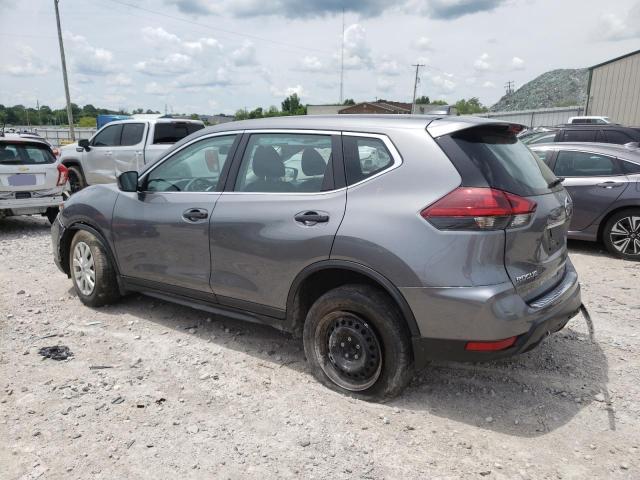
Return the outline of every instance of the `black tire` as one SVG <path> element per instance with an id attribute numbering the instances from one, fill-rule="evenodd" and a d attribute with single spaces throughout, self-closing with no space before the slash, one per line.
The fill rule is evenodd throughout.
<path id="1" fill-rule="evenodd" d="M 620 258 L 631 260 L 640 261 L 640 209 L 631 208 L 619 211 L 614 214 L 607 220 L 602 233 L 602 239 L 605 246 L 610 253 Z M 625 239 L 630 241 L 625 243 Z"/>
<path id="2" fill-rule="evenodd" d="M 307 314 L 303 334 L 305 354 L 315 377 L 328 388 L 369 401 L 378 401 L 394 397 L 404 389 L 413 376 L 413 360 L 409 332 L 396 306 L 385 292 L 368 285 L 350 284 L 333 289 L 316 300 Z"/>
<path id="3" fill-rule="evenodd" d="M 49 207 L 51 208 L 47 208 L 45 215 L 50 223 L 51 225 L 52 223 L 52 226 L 56 219 L 59 212 L 59 208 L 55 207 Z"/>
<path id="4" fill-rule="evenodd" d="M 75 193 L 85 188 L 86 188 L 87 184 L 81 167 L 74 165 L 67 166 L 68 170 L 68 181 L 71 194 Z"/>
<path id="5" fill-rule="evenodd" d="M 116 302 L 120 297 L 115 269 L 111 263 L 107 254 L 102 245 L 94 235 L 86 231 L 81 230 L 74 235 L 69 252 L 69 263 L 71 276 L 76 293 L 82 302 L 86 305 L 93 307 L 98 307 Z M 76 257 L 76 248 L 81 242 L 84 246 L 79 247 L 79 251 L 83 250 L 88 247 L 93 266 L 94 282 L 93 288 L 89 291 L 85 287 L 89 284 L 84 284 L 82 279 L 78 280 L 77 272 L 78 266 L 74 266 L 74 257 Z"/>

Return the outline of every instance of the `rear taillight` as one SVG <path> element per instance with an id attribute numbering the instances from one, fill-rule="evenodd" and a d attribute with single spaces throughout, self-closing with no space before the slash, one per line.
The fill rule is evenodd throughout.
<path id="1" fill-rule="evenodd" d="M 58 164 L 57 168 L 58 172 L 58 177 L 56 185 L 59 186 L 63 186 L 67 183 L 68 175 L 68 171 L 67 167 L 61 164 Z"/>
<path id="2" fill-rule="evenodd" d="M 487 352 L 504 350 L 511 347 L 516 343 L 517 337 L 515 336 L 504 339 L 493 341 L 473 341 L 467 342 L 465 346 L 465 350 L 470 351 L 482 351 Z"/>
<path id="3" fill-rule="evenodd" d="M 451 230 L 495 230 L 520 227 L 529 223 L 536 208 L 536 203 L 525 198 L 493 188 L 467 187 L 459 187 L 422 211 L 421 216 L 427 220 L 438 229 Z"/>

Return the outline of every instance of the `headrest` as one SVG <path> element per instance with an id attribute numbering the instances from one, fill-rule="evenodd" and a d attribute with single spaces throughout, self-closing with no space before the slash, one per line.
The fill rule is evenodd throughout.
<path id="1" fill-rule="evenodd" d="M 325 161 L 315 148 L 308 147 L 303 150 L 301 161 L 301 166 L 303 173 L 307 176 L 313 176 L 322 175 L 325 173 L 326 165 Z"/>
<path id="2" fill-rule="evenodd" d="M 254 174 L 260 178 L 265 178 L 272 179 L 284 177 L 285 173 L 284 165 L 280 157 L 276 151 L 272 146 L 266 146 L 262 145 L 257 147 L 253 158 L 252 165 Z"/>

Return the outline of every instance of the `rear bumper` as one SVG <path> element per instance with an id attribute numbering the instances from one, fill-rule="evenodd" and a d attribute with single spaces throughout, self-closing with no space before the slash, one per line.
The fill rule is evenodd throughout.
<path id="1" fill-rule="evenodd" d="M 57 207 L 64 201 L 61 190 L 60 195 L 55 195 L 40 197 L 34 197 L 26 199 L 0 199 L 0 210 L 11 210 L 14 215 L 28 214 L 33 213 L 39 213 L 38 210 L 44 211 L 48 208 L 53 207 Z"/>
<path id="2" fill-rule="evenodd" d="M 421 336 L 412 339 L 416 365 L 420 367 L 430 360 L 478 361 L 493 360 L 522 353 L 534 347 L 547 335 L 563 328 L 570 319 L 578 313 L 581 305 L 581 297 L 577 274 L 572 264 L 568 259 L 565 275 L 560 283 L 551 291 L 528 304 L 517 294 L 512 284 L 483 287 L 467 287 L 443 289 L 401 289 L 412 309 L 420 328 Z M 517 340 L 513 346 L 503 350 L 490 352 L 466 351 L 465 347 L 468 341 L 493 341 L 516 336 Z"/>

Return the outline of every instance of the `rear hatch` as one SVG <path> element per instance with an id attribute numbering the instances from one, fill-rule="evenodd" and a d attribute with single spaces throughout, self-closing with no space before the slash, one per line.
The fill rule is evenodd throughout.
<path id="1" fill-rule="evenodd" d="M 486 217 L 478 224 L 481 228 L 504 229 L 505 238 L 504 267 L 516 290 L 526 301 L 530 301 L 554 288 L 563 279 L 567 257 L 566 235 L 572 210 L 571 199 L 551 170 L 521 142 L 515 137 L 520 126 L 504 124 L 486 124 L 448 133 L 435 139 L 445 152 L 459 172 L 462 178 L 461 193 L 490 191 L 497 200 L 506 199 L 507 209 L 511 205 L 512 212 L 499 212 L 501 221 L 488 224 Z M 467 195 L 471 206 L 475 200 Z"/>
<path id="2" fill-rule="evenodd" d="M 50 189 L 55 189 L 58 182 L 60 173 L 57 167 L 56 159 L 52 152 L 50 147 L 39 142 L 14 142 L 2 139 L 0 143 L 0 192 L 3 198 L 30 198 L 32 192 L 39 192 Z"/>

